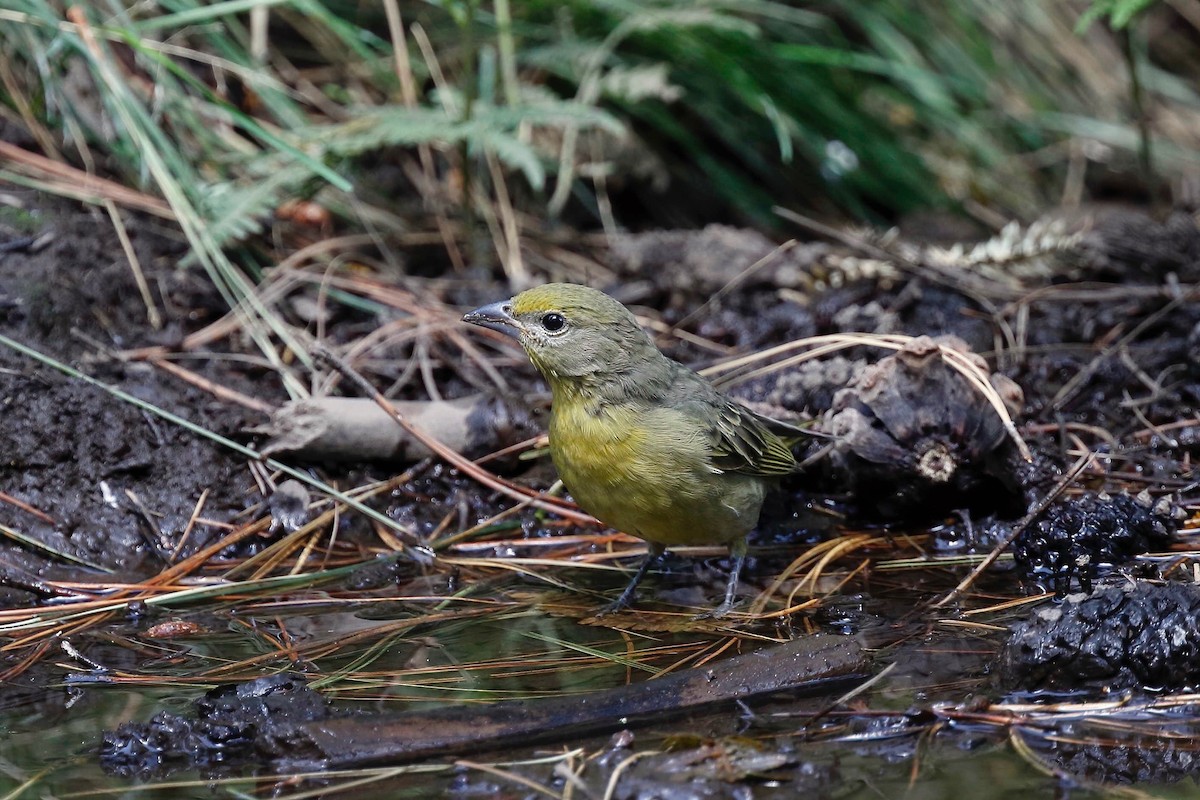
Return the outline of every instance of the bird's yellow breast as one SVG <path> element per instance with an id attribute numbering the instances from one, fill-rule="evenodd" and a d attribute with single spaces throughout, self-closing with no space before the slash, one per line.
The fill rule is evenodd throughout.
<path id="1" fill-rule="evenodd" d="M 630 405 L 599 405 L 569 395 L 554 397 L 549 429 L 552 458 L 562 480 L 580 506 L 606 524 L 633 535 L 664 545 L 723 544 L 741 537 L 756 523 L 764 492 L 763 482 L 749 476 L 722 473 L 712 469 L 709 448 L 702 433 L 668 408 Z"/>
<path id="2" fill-rule="evenodd" d="M 593 514 L 613 516 L 609 506 L 620 504 L 609 500 L 610 493 L 622 491 L 637 479 L 639 472 L 646 468 L 642 463 L 647 445 L 648 431 L 639 424 L 632 410 L 620 407 L 594 409 L 582 402 L 568 402 L 556 401 L 552 409 L 549 432 L 552 456 L 561 478 L 579 502 Z M 602 517 L 603 522 L 616 523 Z"/>

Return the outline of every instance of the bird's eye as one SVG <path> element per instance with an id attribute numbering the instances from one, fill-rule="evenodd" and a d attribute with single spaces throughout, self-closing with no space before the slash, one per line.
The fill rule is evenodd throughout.
<path id="1" fill-rule="evenodd" d="M 545 315 L 541 321 L 542 327 L 549 332 L 554 333 L 561 331 L 566 327 L 567 321 L 563 315 L 555 312 L 552 312 Z"/>

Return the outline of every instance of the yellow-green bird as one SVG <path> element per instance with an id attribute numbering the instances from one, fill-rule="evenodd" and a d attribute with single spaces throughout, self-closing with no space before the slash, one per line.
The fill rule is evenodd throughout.
<path id="1" fill-rule="evenodd" d="M 600 291 L 573 284 L 546 284 L 469 312 L 464 321 L 515 336 L 552 390 L 549 436 L 551 456 L 563 482 L 580 507 L 606 524 L 647 541 L 649 554 L 617 601 L 602 613 L 627 607 L 650 565 L 670 546 L 727 544 L 735 560 L 723 603 L 707 616 L 722 616 L 733 606 L 738 579 L 747 551 L 747 534 L 754 528 L 771 481 L 795 470 L 796 462 L 788 444 L 806 431 L 757 414 L 721 393 L 697 373 L 662 354 L 625 306 Z"/>

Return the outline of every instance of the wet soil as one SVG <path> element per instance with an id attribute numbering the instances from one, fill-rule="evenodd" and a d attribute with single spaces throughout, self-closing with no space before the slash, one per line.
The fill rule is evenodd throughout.
<path id="1" fill-rule="evenodd" d="M 35 515 L 9 504 L 0 504 L 0 522 L 54 548 L 129 580 L 161 571 L 205 492 L 204 517 L 224 523 L 258 499 L 244 460 L 101 390 L 55 372 L 7 348 L 0 348 L 0 386 L 5 424 L 0 427 L 0 489 L 40 512 Z M 166 318 L 162 330 L 153 330 L 117 236 L 105 214 L 27 195 L 28 208 L 19 225 L 0 226 L 4 239 L 17 240 L 31 233 L 33 242 L 0 253 L 0 333 L 87 372 L 95 378 L 219 433 L 233 436 L 255 417 L 144 363 L 123 363 L 110 355 L 126 348 L 176 341 L 182 332 L 221 314 L 221 299 L 201 275 L 177 265 L 187 251 L 180 241 L 144 219 L 130 227 L 132 242 Z M 212 381 L 270 400 L 275 383 L 243 365 L 200 359 L 189 366 Z M 56 573 L 55 560 L 3 543 L 0 558 L 22 572 L 43 577 Z M 187 550 L 203 545 L 213 531 L 201 526 Z M 22 602 L 20 580 L 11 581 L 9 603 Z"/>

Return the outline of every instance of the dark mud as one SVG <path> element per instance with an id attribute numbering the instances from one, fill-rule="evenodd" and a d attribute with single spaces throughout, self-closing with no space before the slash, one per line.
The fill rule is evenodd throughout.
<path id="1" fill-rule="evenodd" d="M 60 375 L 4 347 L 0 352 L 0 386 L 5 424 L 0 427 L 0 488 L 42 513 L 34 514 L 0 503 L 0 522 L 69 555 L 129 578 L 157 573 L 170 558 L 205 489 L 208 493 L 201 515 L 223 523 L 259 499 L 244 460 L 99 389 Z M 133 246 L 147 269 L 156 302 L 167 314 L 163 330 L 153 331 L 117 238 L 105 215 L 27 196 L 32 205 L 25 223 L 36 233 L 35 245 L 0 253 L 0 293 L 10 299 L 0 318 L 0 333 L 64 361 L 147 402 L 231 437 L 255 417 L 143 363 L 123 363 L 107 356 L 117 350 L 178 340 L 183 331 L 220 315 L 220 299 L 200 274 L 177 266 L 186 248 L 145 221 L 131 226 Z M 191 365 L 201 375 L 251 394 L 270 397 L 270 383 L 239 367 L 208 360 Z M 25 549 L 2 545 L 0 556 L 37 575 L 54 573 L 56 567 Z M 209 540 L 214 530 L 201 524 L 185 551 L 189 552 Z M 9 226 L 4 238 L 20 235 Z"/>

